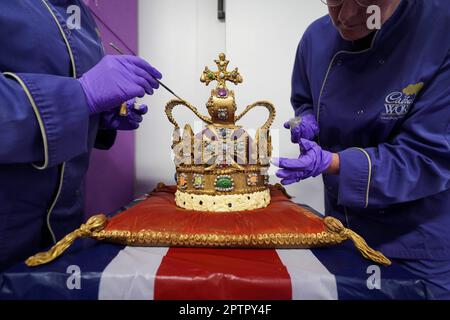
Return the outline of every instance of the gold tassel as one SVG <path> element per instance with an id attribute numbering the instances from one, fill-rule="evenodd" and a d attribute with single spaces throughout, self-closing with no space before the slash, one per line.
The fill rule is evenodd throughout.
<path id="1" fill-rule="evenodd" d="M 49 251 L 39 253 L 29 258 L 25 262 L 28 267 L 37 266 L 48 263 L 54 260 L 67 250 L 73 243 L 77 238 L 86 237 L 90 237 L 95 233 L 102 230 L 106 225 L 108 220 L 106 216 L 102 214 L 91 217 L 85 224 L 81 224 L 80 228 L 72 232 L 67 235 L 53 246 Z"/>
<path id="2" fill-rule="evenodd" d="M 338 220 L 332 217 L 325 217 L 324 221 L 327 228 L 330 232 L 336 233 L 345 240 L 350 238 L 354 244 L 360 252 L 365 258 L 373 261 L 379 264 L 387 266 L 391 265 L 391 261 L 385 256 L 380 252 L 373 249 L 369 247 L 365 240 L 359 235 L 353 231 L 344 227 L 342 223 Z"/>

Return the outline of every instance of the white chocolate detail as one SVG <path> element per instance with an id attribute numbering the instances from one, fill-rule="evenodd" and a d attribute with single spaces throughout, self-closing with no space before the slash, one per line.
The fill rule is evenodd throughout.
<path id="1" fill-rule="evenodd" d="M 175 199 L 177 206 L 185 209 L 197 211 L 226 212 L 253 210 L 267 207 L 270 203 L 271 198 L 270 195 L 270 191 L 268 190 L 245 194 L 221 195 L 200 195 L 188 193 L 177 190 L 175 194 Z"/>

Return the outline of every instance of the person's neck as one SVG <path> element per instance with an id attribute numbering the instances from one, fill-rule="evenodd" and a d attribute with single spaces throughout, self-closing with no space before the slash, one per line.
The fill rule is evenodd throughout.
<path id="1" fill-rule="evenodd" d="M 372 44 L 373 39 L 375 35 L 376 31 L 374 31 L 372 32 L 363 38 L 353 41 L 352 42 L 352 51 L 356 52 L 365 50 L 370 48 Z"/>
<path id="2" fill-rule="evenodd" d="M 382 24 L 383 24 L 392 17 L 392 16 L 396 10 L 399 6 L 402 1 L 403 0 L 392 0 L 390 4 L 386 10 L 385 9 L 384 14 L 382 17 Z"/>
<path id="3" fill-rule="evenodd" d="M 373 31 L 369 33 L 369 34 L 362 38 L 351 42 L 353 47 L 352 51 L 362 51 L 370 48 L 372 44 L 376 31 Z M 392 0 L 388 8 L 384 11 L 384 15 L 382 17 L 382 25 L 392 17 L 396 11 L 402 1 L 403 0 Z"/>

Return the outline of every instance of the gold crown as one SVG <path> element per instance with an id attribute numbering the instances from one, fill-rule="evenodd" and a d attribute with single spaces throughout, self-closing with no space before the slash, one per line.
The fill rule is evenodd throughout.
<path id="1" fill-rule="evenodd" d="M 199 113 L 197 108 L 185 101 L 179 100 L 170 100 L 166 106 L 166 113 L 170 122 L 175 126 L 172 145 L 177 175 L 177 185 L 178 189 L 175 196 L 176 204 L 180 207 L 191 210 L 221 212 L 249 210 L 266 207 L 270 202 L 270 193 L 268 187 L 269 178 L 268 173 L 272 148 L 270 132 L 270 127 L 275 117 L 275 107 L 268 101 L 259 101 L 247 106 L 243 112 L 236 116 L 236 107 L 234 91 L 227 88 L 226 81 L 236 84 L 242 83 L 243 80 L 237 68 L 230 72 L 226 70 L 229 62 L 226 58 L 225 54 L 221 53 L 215 62 L 218 67 L 218 71 L 212 71 L 206 66 L 200 80 L 207 85 L 213 81 L 217 81 L 217 87 L 211 91 L 211 95 L 206 105 L 210 117 L 204 116 Z M 235 125 L 249 110 L 261 105 L 269 110 L 269 116 L 266 122 L 258 128 L 253 138 L 241 126 Z M 189 124 L 185 125 L 182 134 L 178 124 L 172 115 L 173 108 L 178 105 L 182 105 L 188 108 L 207 125 L 196 135 Z"/>

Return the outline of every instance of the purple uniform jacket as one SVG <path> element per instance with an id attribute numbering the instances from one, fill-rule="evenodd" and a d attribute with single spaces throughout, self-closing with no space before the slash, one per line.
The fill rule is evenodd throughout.
<path id="1" fill-rule="evenodd" d="M 293 72 L 291 101 L 297 115 L 307 112 L 315 113 L 320 129 L 319 142 L 323 149 L 338 153 L 340 157 L 340 175 L 324 175 L 326 214 L 337 217 L 346 225 L 360 233 L 370 244 L 392 258 L 433 261 L 450 261 L 450 39 L 450 0 L 403 0 L 392 17 L 377 31 L 369 49 L 355 52 L 352 43 L 341 38 L 328 15 L 320 19 L 309 27 L 299 44 Z M 450 262 L 446 271 L 450 281 Z"/>

